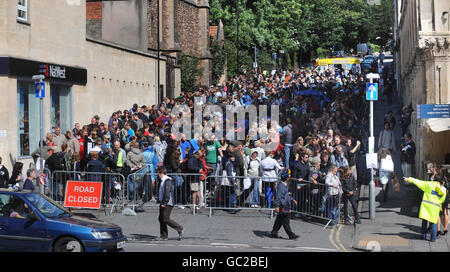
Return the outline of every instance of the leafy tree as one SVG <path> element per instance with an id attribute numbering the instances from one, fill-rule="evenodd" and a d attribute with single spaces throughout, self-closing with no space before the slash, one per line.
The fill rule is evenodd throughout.
<path id="1" fill-rule="evenodd" d="M 200 59 L 196 57 L 189 56 L 181 52 L 180 60 L 181 66 L 181 89 L 188 91 L 193 91 L 198 88 L 198 79 L 201 74 L 203 70 L 200 66 Z"/>
<path id="2" fill-rule="evenodd" d="M 318 52 L 322 55 L 336 43 L 340 42 L 347 54 L 351 49 L 355 50 L 358 43 L 367 42 L 381 45 L 385 45 L 391 36 L 392 9 L 390 0 L 381 0 L 381 5 L 368 5 L 366 0 L 214 0 L 210 1 L 210 18 L 213 24 L 218 24 L 219 20 L 223 22 L 226 42 L 231 43 L 232 48 L 227 48 L 227 58 L 230 71 L 236 71 L 236 64 L 249 60 L 252 64 L 253 46 L 257 46 L 260 50 L 271 56 L 273 52 L 285 51 L 282 56 L 287 66 L 293 68 L 301 61 L 309 62 L 311 57 L 316 57 Z"/>

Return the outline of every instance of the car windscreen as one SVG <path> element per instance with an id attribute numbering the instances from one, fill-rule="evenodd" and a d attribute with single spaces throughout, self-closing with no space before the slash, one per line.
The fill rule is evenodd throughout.
<path id="1" fill-rule="evenodd" d="M 66 209 L 55 202 L 49 198 L 43 195 L 32 193 L 28 194 L 26 194 L 25 197 L 28 201 L 46 217 L 50 218 L 54 218 L 58 217 L 62 215 L 70 215 L 70 214 Z"/>

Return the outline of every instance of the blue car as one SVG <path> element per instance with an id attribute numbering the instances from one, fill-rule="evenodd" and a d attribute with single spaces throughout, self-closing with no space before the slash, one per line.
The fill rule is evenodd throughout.
<path id="1" fill-rule="evenodd" d="M 124 236 L 120 227 L 97 219 L 93 219 L 75 215 L 70 212 L 63 207 L 42 194 L 26 190 L 0 189 L 0 251 L 29 251 L 78 252 L 124 251 L 126 238 Z"/>

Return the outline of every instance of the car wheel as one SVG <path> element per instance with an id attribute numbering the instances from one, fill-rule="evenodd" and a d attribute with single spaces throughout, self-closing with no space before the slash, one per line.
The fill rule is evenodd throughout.
<path id="1" fill-rule="evenodd" d="M 77 239 L 70 237 L 63 237 L 58 240 L 54 245 L 53 250 L 55 252 L 82 252 L 85 250 L 84 249 L 82 245 Z"/>

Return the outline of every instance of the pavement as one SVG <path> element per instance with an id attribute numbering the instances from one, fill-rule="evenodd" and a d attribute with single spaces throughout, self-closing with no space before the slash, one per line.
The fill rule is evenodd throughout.
<path id="1" fill-rule="evenodd" d="M 352 248 L 356 250 L 369 251 L 396 252 L 450 252 L 450 235 L 442 236 L 438 236 L 436 242 L 429 242 L 430 235 L 427 236 L 427 240 L 421 240 L 421 226 L 422 220 L 418 218 L 418 213 L 420 204 L 422 197 L 422 192 L 413 185 L 404 184 L 402 172 L 400 166 L 400 151 L 394 154 L 394 171 L 400 183 L 400 192 L 394 192 L 390 186 L 389 191 L 389 196 L 386 203 L 381 202 L 381 188 L 376 187 L 376 210 L 374 219 L 369 219 L 369 184 L 362 185 L 358 207 L 362 220 L 362 224 L 356 225 Z M 374 120 L 375 136 L 377 141 L 380 130 L 383 128 L 383 119 L 388 110 L 392 110 L 397 122 L 394 132 L 397 146 L 399 148 L 401 141 L 401 129 L 399 125 L 400 116 L 398 111 L 401 107 L 398 101 L 394 100 L 392 105 L 388 105 L 385 101 L 378 101 L 374 103 Z"/>

